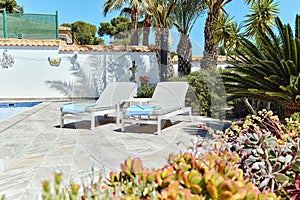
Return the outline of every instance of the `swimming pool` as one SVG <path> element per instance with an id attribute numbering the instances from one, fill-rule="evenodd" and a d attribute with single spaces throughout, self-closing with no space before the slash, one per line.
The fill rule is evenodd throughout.
<path id="1" fill-rule="evenodd" d="M 6 119 L 16 115 L 32 107 L 41 103 L 42 102 L 10 102 L 8 103 L 0 103 L 0 121 L 2 121 Z"/>

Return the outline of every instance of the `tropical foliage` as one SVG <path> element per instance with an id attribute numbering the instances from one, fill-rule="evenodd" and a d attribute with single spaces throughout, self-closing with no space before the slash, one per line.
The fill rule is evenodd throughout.
<path id="1" fill-rule="evenodd" d="M 239 47 L 239 42 L 240 38 L 245 37 L 245 33 L 242 33 L 242 28 L 243 28 L 242 24 L 238 24 L 238 23 L 233 21 L 233 18 L 228 15 L 230 14 L 223 13 L 219 18 L 216 24 L 213 25 L 214 31 L 215 31 L 214 40 L 214 41 L 223 46 L 221 46 L 224 51 L 224 53 L 226 56 L 226 60 L 228 60 L 228 55 L 233 53 L 232 52 Z"/>
<path id="2" fill-rule="evenodd" d="M 245 22 L 246 30 L 247 34 L 252 36 L 255 35 L 255 34 L 258 29 L 262 29 L 264 31 L 271 28 L 274 24 L 274 18 L 275 18 L 278 13 L 279 15 L 278 3 L 274 2 L 274 0 L 262 0 L 264 1 L 254 2 L 252 3 L 250 9 L 250 14 L 248 14 L 247 13 Z"/>
<path id="3" fill-rule="evenodd" d="M 277 36 L 274 31 L 269 28 L 265 31 L 261 29 L 256 32 L 255 42 L 252 41 L 246 38 L 242 38 L 240 41 L 241 46 L 236 52 L 238 56 L 233 60 L 232 65 L 228 67 L 223 77 L 227 91 L 231 98 L 246 97 L 273 102 L 278 102 L 284 104 L 296 104 L 300 103 L 300 84 L 299 80 L 300 76 L 300 61 L 299 57 L 300 49 L 300 36 L 298 31 L 300 26 L 300 20 L 299 16 L 296 16 L 296 25 L 295 36 L 289 24 L 282 24 L 281 20 L 277 17 L 276 20 L 276 26 L 278 30 Z"/>

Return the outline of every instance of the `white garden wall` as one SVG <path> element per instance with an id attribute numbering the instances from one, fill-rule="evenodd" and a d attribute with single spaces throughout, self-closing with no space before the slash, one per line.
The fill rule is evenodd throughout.
<path id="1" fill-rule="evenodd" d="M 154 52 L 77 52 L 61 52 L 58 47 L 33 47 L 5 46 L 0 46 L 0 99 L 53 98 L 80 97 L 94 97 L 98 96 L 106 85 L 111 82 L 118 81 L 128 81 L 132 74 L 129 69 L 132 65 L 132 60 L 135 60 L 138 70 L 135 77 L 136 81 L 140 87 L 139 76 L 150 76 L 150 83 L 157 83 L 159 80 L 157 59 Z M 7 57 L 3 54 L 8 54 L 13 60 L 12 67 L 5 68 L 4 57 Z M 51 66 L 48 57 L 53 60 L 60 59 L 59 66 Z"/>

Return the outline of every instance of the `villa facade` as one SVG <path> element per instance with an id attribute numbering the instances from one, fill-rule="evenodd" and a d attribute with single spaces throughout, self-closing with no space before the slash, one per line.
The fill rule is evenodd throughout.
<path id="1" fill-rule="evenodd" d="M 40 40 L 18 39 L 0 39 L 0 99 L 36 99 L 85 98 L 96 97 L 100 95 L 102 91 L 109 82 L 134 80 L 140 87 L 139 77 L 149 76 L 150 80 L 149 82 L 154 84 L 159 81 L 158 64 L 155 53 L 149 47 L 133 46 L 124 47 L 89 45 L 68 45 L 62 40 Z M 130 69 L 132 66 L 134 60 L 137 68 L 134 75 Z"/>

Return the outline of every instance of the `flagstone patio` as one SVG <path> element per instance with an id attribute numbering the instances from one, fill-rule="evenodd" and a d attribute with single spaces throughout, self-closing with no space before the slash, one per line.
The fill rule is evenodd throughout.
<path id="1" fill-rule="evenodd" d="M 42 181 L 47 180 L 53 180 L 53 174 L 56 172 L 63 172 L 63 186 L 67 187 L 71 181 L 80 184 L 89 180 L 91 176 L 93 167 L 97 175 L 99 171 L 105 174 L 112 170 L 117 171 L 120 169 L 120 163 L 124 161 L 128 156 L 141 158 L 145 167 L 161 167 L 166 163 L 166 159 L 171 152 L 178 153 L 186 150 L 187 146 L 192 145 L 191 141 L 208 136 L 206 131 L 197 128 L 197 124 L 201 123 L 205 123 L 213 129 L 223 129 L 223 123 L 217 120 L 199 116 L 193 116 L 193 122 L 187 122 L 188 116 L 182 116 L 172 119 L 172 124 L 166 123 L 169 127 L 165 128 L 159 136 L 152 133 L 156 128 L 151 125 L 134 125 L 127 127 L 125 133 L 120 132 L 120 129 L 115 125 L 113 117 L 99 118 L 100 122 L 93 131 L 88 128 L 90 124 L 89 121 L 81 120 L 76 122 L 66 121 L 66 128 L 59 128 L 60 121 L 59 114 L 59 108 L 67 102 L 48 102 L 42 103 L 15 116 L 0 122 L 0 195 L 5 194 L 7 200 L 16 200 L 21 199 L 27 200 L 42 199 Z"/>

